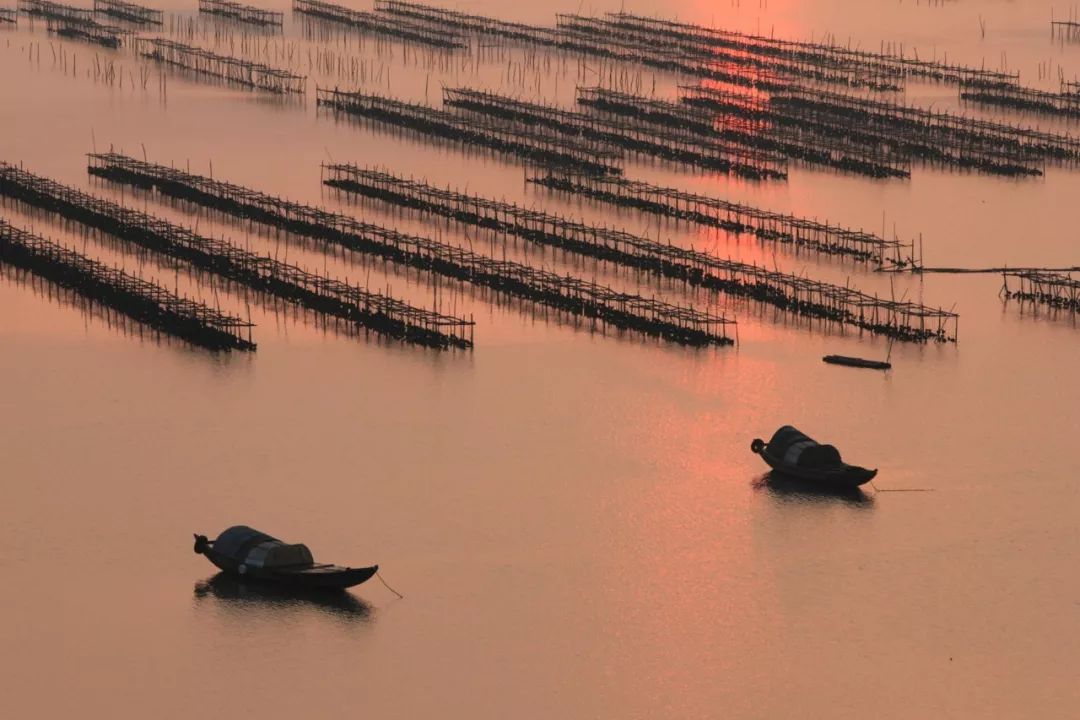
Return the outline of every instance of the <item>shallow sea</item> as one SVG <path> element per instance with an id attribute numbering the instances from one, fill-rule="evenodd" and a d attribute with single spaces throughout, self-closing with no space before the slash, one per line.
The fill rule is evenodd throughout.
<path id="1" fill-rule="evenodd" d="M 862 266 L 553 195 L 524 183 L 524 167 L 508 159 L 351 123 L 316 112 L 313 95 L 287 104 L 146 67 L 131 54 L 57 39 L 21 17 L 18 29 L 0 29 L 0 158 L 304 265 L 477 320 L 475 350 L 439 353 L 357 335 L 186 275 L 44 216 L 3 204 L 0 216 L 253 319 L 258 352 L 217 356 L 117 324 L 8 273 L 0 279 L 0 577 L 0 717 L 214 717 L 536 718 L 1068 718 L 1077 714 L 1080 604 L 1077 459 L 1080 335 L 1077 316 L 1002 301 L 1000 275 L 882 275 Z M 890 374 L 825 366 L 822 354 L 884 356 L 888 342 L 586 261 L 340 196 L 320 187 L 321 162 L 366 164 L 832 281 L 960 312 L 957 344 L 892 344 Z M 622 288 L 725 312 L 739 321 L 739 346 L 695 350 L 600 328 L 352 257 L 328 256 L 295 240 L 87 178 L 85 153 L 111 148 Z M 1021 181 L 917 166 L 909 180 L 876 181 L 793 165 L 788 182 L 760 183 L 632 161 L 632 177 L 922 241 L 927 266 L 1078 265 L 1075 209 L 1080 173 L 1066 167 Z M 1022 82 L 1049 89 L 1080 73 L 1080 47 L 1050 38 L 1050 3 L 816 1 L 516 3 L 476 0 L 453 7 L 524 22 L 553 23 L 555 13 L 626 10 L 798 39 L 823 38 L 875 50 L 887 42 L 923 56 L 1020 72 Z M 285 35 L 259 35 L 196 16 L 193 4 L 166 0 L 167 36 L 286 64 L 323 86 L 360 87 L 437 103 L 441 86 L 469 85 L 572 106 L 574 87 L 604 79 L 671 97 L 676 80 L 660 72 L 505 46 L 453 56 L 407 44 L 338 33 L 307 40 L 284 2 Z M 353 566 L 377 563 L 402 600 L 374 580 L 332 602 L 298 601 L 219 579 L 191 549 L 191 536 L 242 523 L 311 547 L 318 558 Z M 749 443 L 788 422 L 840 447 L 848 460 L 881 469 L 874 485 L 852 498 L 770 487 Z M 958 107 L 954 86 L 911 83 L 906 100 L 939 108 Z M 1077 133 L 1076 125 L 965 107 L 968 112 Z"/>

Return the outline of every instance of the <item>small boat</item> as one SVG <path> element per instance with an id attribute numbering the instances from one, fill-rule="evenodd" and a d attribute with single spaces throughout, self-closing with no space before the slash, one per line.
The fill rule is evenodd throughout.
<path id="1" fill-rule="evenodd" d="M 757 437 L 751 444 L 752 453 L 759 454 L 774 471 L 787 477 L 836 489 L 857 487 L 875 478 L 877 471 L 844 463 L 838 450 L 833 445 L 824 445 L 816 442 L 792 426 L 783 426 L 777 430 L 767 444 Z"/>
<path id="2" fill-rule="evenodd" d="M 827 355 L 822 358 L 825 363 L 841 365 L 852 367 L 883 370 L 891 369 L 891 363 L 887 361 L 870 360 L 861 358 L 838 355 Z"/>
<path id="3" fill-rule="evenodd" d="M 195 534 L 194 552 L 205 556 L 222 571 L 252 579 L 273 581 L 299 588 L 312 589 L 343 589 L 360 584 L 371 578 L 378 570 L 378 566 L 355 568 L 315 563 L 311 552 L 304 544 L 288 544 L 252 528 L 240 525 L 228 528 L 212 541 L 202 535 Z"/>

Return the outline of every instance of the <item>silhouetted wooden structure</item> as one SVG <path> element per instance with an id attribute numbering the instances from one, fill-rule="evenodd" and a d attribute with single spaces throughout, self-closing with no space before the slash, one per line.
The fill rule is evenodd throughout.
<path id="1" fill-rule="evenodd" d="M 381 124 L 404 128 L 427 136 L 440 138 L 464 145 L 487 148 L 545 165 L 572 168 L 576 171 L 600 174 L 619 174 L 622 170 L 616 165 L 618 154 L 599 144 L 578 138 L 568 138 L 552 133 L 525 133 L 490 120 L 465 117 L 420 104 L 404 102 L 378 95 L 318 88 L 316 101 L 319 106 Z"/>
<path id="2" fill-rule="evenodd" d="M 1053 92 L 1015 85 L 995 86 L 975 86 L 961 85 L 960 98 L 965 101 L 1040 114 L 1080 117 L 1080 96 L 1063 84 L 1061 92 Z"/>
<path id="3" fill-rule="evenodd" d="M 427 26 L 385 14 L 359 11 L 319 0 L 293 0 L 293 12 L 346 27 L 350 29 L 366 33 L 388 36 L 445 49 L 463 49 L 468 47 L 466 40 L 461 34 Z"/>
<path id="4" fill-rule="evenodd" d="M 853 143 L 842 138 L 805 134 L 782 124 L 748 125 L 745 120 L 733 122 L 711 110 L 688 104 L 648 98 L 598 87 L 578 87 L 577 103 L 602 113 L 629 118 L 653 128 L 678 128 L 699 138 L 702 144 L 715 142 L 719 139 L 737 146 L 778 154 L 807 163 L 878 178 L 905 178 L 910 176 L 910 160 L 890 153 L 877 146 Z"/>
<path id="5" fill-rule="evenodd" d="M 163 25 L 163 11 L 138 5 L 120 0 L 94 0 L 93 7 L 95 14 L 101 14 L 131 23 L 142 25 L 159 26 Z"/>
<path id="6" fill-rule="evenodd" d="M 17 8 L 0 8 L 0 25 L 10 24 L 11 25 L 17 25 L 18 19 Z"/>
<path id="7" fill-rule="evenodd" d="M 900 141 L 909 138 L 928 139 L 934 143 L 958 150 L 976 149 L 989 156 L 996 155 L 1009 159 L 1027 157 L 1074 160 L 1080 159 L 1080 138 L 1066 133 L 1049 132 L 1010 123 L 997 122 L 941 111 L 806 88 L 794 88 L 789 92 L 772 96 L 770 105 L 783 105 L 799 113 L 803 120 L 813 120 L 816 116 L 836 123 L 845 121 L 853 128 L 861 124 L 874 125 L 894 131 Z"/>
<path id="8" fill-rule="evenodd" d="M 887 260 L 899 265 L 906 264 L 900 253 L 906 246 L 895 240 L 887 240 L 871 233 L 764 210 L 747 205 L 619 177 L 601 177 L 548 174 L 528 177 L 528 181 L 552 190 L 571 193 L 597 201 L 738 233 L 750 233 L 761 239 L 787 244 L 819 252 L 883 264 Z"/>
<path id="9" fill-rule="evenodd" d="M 1042 175 L 1039 165 L 1050 159 L 1072 161 L 1080 156 L 1080 146 L 1073 136 L 1042 132 L 1008 124 L 990 122 L 944 112 L 937 112 L 864 98 L 805 88 L 792 88 L 765 99 L 719 89 L 695 86 L 682 88 L 681 103 L 717 113 L 718 123 L 741 123 L 747 131 L 768 137 L 779 126 L 827 148 L 838 141 L 896 161 L 938 163 L 1009 176 Z"/>
<path id="10" fill-rule="evenodd" d="M 1060 39 L 1072 42 L 1080 41 L 1080 21 L 1071 20 L 1051 20 L 1051 33 L 1054 38 Z"/>
<path id="11" fill-rule="evenodd" d="M 303 94 L 306 90 L 306 77 L 293 74 L 287 71 L 229 56 L 220 55 L 207 50 L 162 38 L 152 38 L 138 37 L 135 42 L 136 52 L 143 57 L 188 71 L 196 75 L 213 78 L 243 87 L 280 94 Z"/>
<path id="12" fill-rule="evenodd" d="M 443 88 L 443 103 L 447 106 L 492 117 L 502 121 L 505 127 L 519 135 L 541 132 L 555 132 L 569 139 L 585 138 L 605 146 L 612 146 L 657 159 L 730 173 L 756 180 L 787 178 L 786 158 L 777 153 L 741 146 L 718 137 L 706 139 L 674 127 L 669 128 L 647 127 L 572 111 L 541 103 L 527 102 L 503 95 L 465 88 Z"/>
<path id="13" fill-rule="evenodd" d="M 735 323 L 721 315 L 616 290 L 600 284 L 506 260 L 498 260 L 459 247 L 362 222 L 351 217 L 275 197 L 247 188 L 115 154 L 90 155 L 90 172 L 98 176 L 150 189 L 154 188 L 168 196 L 202 205 L 245 220 L 252 220 L 356 252 L 464 282 L 508 296 L 542 305 L 567 314 L 594 319 L 608 325 L 693 346 L 734 344 L 726 330 Z"/>
<path id="14" fill-rule="evenodd" d="M 46 21 L 48 33 L 71 39 L 87 42 L 114 49 L 118 49 L 131 32 L 118 26 L 104 25 L 92 20 L 53 19 L 49 17 Z"/>
<path id="15" fill-rule="evenodd" d="M 18 0 L 18 10 L 28 16 L 67 21 L 93 21 L 93 11 L 89 9 L 76 7 L 47 0 Z"/>
<path id="16" fill-rule="evenodd" d="M 232 282 L 281 299 L 314 312 L 347 321 L 394 339 L 435 348 L 472 347 L 473 322 L 413 307 L 399 300 L 262 255 L 244 250 L 224 241 L 201 236 L 189 229 L 148 214 L 107 201 L 5 163 L 0 163 L 0 194 L 39 209 L 59 215 L 160 255 L 179 260 L 199 270 L 217 275 Z"/>
<path id="17" fill-rule="evenodd" d="M 451 29 L 462 34 L 478 36 L 486 45 L 498 40 L 555 49 L 562 51 L 647 66 L 662 70 L 755 88 L 783 87 L 785 81 L 773 75 L 749 70 L 745 67 L 703 62 L 700 58 L 688 57 L 684 54 L 660 50 L 654 47 L 614 41 L 609 38 L 583 35 L 554 28 L 511 22 L 413 3 L 394 0 L 376 0 L 375 7 L 377 12 L 425 24 L 431 28 Z"/>
<path id="18" fill-rule="evenodd" d="M 121 28 L 99 23 L 93 19 L 94 10 L 67 5 L 46 0 L 19 0 L 18 10 L 29 16 L 46 19 L 47 32 L 66 38 L 84 41 L 110 48 L 119 48 L 128 32 Z"/>
<path id="19" fill-rule="evenodd" d="M 789 81 L 806 81 L 857 88 L 865 88 L 881 92 L 903 90 L 902 78 L 854 64 L 847 65 L 814 63 L 798 58 L 752 53 L 742 49 L 734 49 L 686 38 L 677 33 L 654 31 L 619 21 L 618 17 L 597 18 L 571 14 L 560 14 L 556 16 L 557 30 L 565 35 L 619 46 L 657 59 L 676 58 L 697 63 L 703 68 L 722 67 L 743 75 L 760 74 L 778 83 Z"/>
<path id="20" fill-rule="evenodd" d="M 1005 297 L 1042 304 L 1047 306 L 1080 312 L 1080 280 L 1070 273 L 1041 270 L 1004 271 L 1002 293 Z M 1011 287 L 1008 282 L 1011 278 L 1018 286 Z"/>
<path id="21" fill-rule="evenodd" d="M 143 279 L 117 268 L 109 267 L 74 250 L 0 220 L 0 265 L 5 264 L 32 273 L 90 301 L 112 309 L 150 328 L 211 350 L 254 350 L 256 346 L 251 339 L 251 323 L 213 309 L 198 301 L 177 296 L 160 285 Z"/>
<path id="22" fill-rule="evenodd" d="M 907 341 L 946 340 L 954 317 L 945 312 L 910 303 L 899 303 L 874 297 L 854 289 L 816 281 L 718 257 L 609 228 L 596 227 L 507 203 L 437 188 L 380 171 L 342 164 L 324 165 L 329 186 L 524 238 L 534 242 L 564 249 L 733 296 L 753 299 L 799 315 L 838 322 Z"/>
<path id="23" fill-rule="evenodd" d="M 230 0 L 199 0 L 198 9 L 200 13 L 218 16 L 242 23 L 267 27 L 281 27 L 283 23 L 283 13 L 265 10 L 255 7 L 246 5 Z"/>
<path id="24" fill-rule="evenodd" d="M 673 37 L 697 42 L 706 47 L 723 48 L 753 57 L 785 59 L 792 62 L 833 71 L 843 69 L 859 72 L 871 77 L 892 77 L 900 79 L 911 77 L 950 83 L 977 82 L 993 85 L 1018 82 L 1018 74 L 995 71 L 888 53 L 853 49 L 832 44 L 789 40 L 717 29 L 621 12 L 607 14 L 616 25 L 634 30 L 647 40 L 661 42 Z"/>
<path id="25" fill-rule="evenodd" d="M 1016 83 L 1018 75 L 887 53 L 858 50 L 822 43 L 792 41 L 721 30 L 624 13 L 611 13 L 602 18 L 588 18 L 578 15 L 560 15 L 555 28 L 513 22 L 402 0 L 375 0 L 376 11 L 436 27 L 488 38 L 541 46 L 639 64 L 678 73 L 761 89 L 779 88 L 792 82 L 792 78 L 886 91 L 899 90 L 908 76 L 937 81 L 993 84 Z"/>

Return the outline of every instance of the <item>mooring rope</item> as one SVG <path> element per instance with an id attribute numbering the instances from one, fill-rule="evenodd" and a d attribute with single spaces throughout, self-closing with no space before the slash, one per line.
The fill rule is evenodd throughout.
<path id="1" fill-rule="evenodd" d="M 382 577 L 380 573 L 376 571 L 375 575 L 385 587 L 400 598 L 404 600 L 404 596 L 389 585 Z"/>

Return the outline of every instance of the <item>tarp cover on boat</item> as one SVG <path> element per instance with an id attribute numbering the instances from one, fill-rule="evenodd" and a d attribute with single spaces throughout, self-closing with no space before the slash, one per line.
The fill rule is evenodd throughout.
<path id="1" fill-rule="evenodd" d="M 313 564 L 313 557 L 309 549 L 304 544 L 285 544 L 278 541 L 273 541 L 260 544 L 253 548 L 248 554 L 244 562 L 250 567 L 276 568 L 294 566 L 305 566 Z"/>
<path id="2" fill-rule="evenodd" d="M 286 544 L 266 534 L 246 526 L 235 526 L 223 531 L 214 543 L 214 550 L 236 561 L 252 567 L 268 568 L 309 565 L 313 564 L 313 556 L 308 548 L 301 544 Z"/>
<path id="3" fill-rule="evenodd" d="M 772 456 L 782 459 L 783 463 L 802 468 L 824 468 L 837 466 L 842 463 L 840 453 L 834 446 L 819 444 L 792 426 L 783 426 L 776 431 L 768 444 L 768 450 Z"/>
<path id="4" fill-rule="evenodd" d="M 213 550 L 238 562 L 242 562 L 250 550 L 260 543 L 271 541 L 278 542 L 275 538 L 247 526 L 233 526 L 222 532 L 214 542 Z"/>

